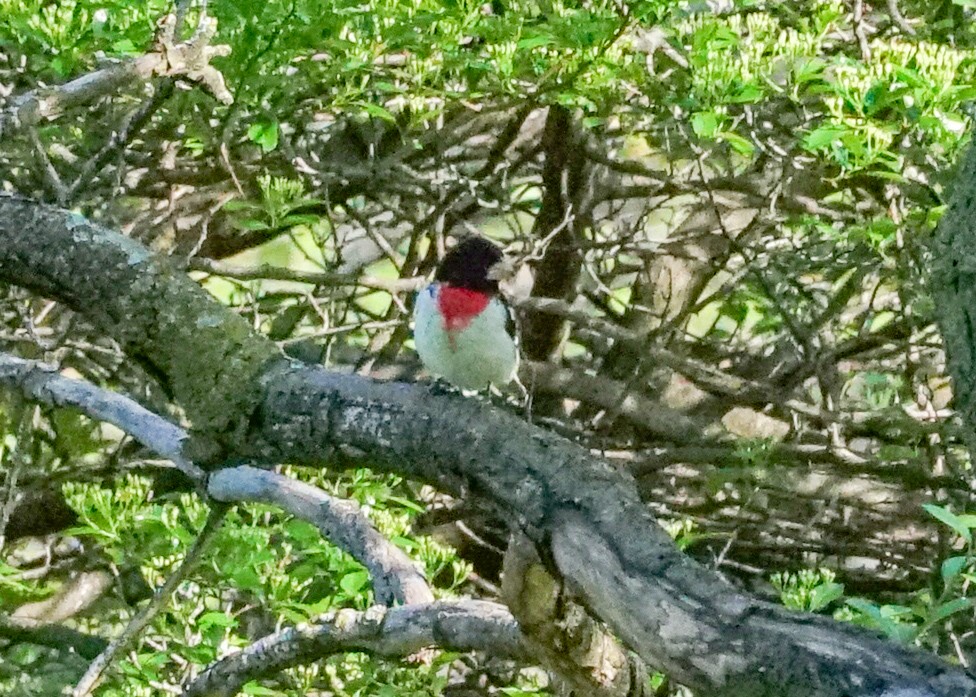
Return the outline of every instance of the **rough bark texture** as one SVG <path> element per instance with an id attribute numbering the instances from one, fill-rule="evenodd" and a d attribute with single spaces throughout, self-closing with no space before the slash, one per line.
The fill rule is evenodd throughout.
<path id="1" fill-rule="evenodd" d="M 604 624 L 594 619 L 576 600 L 563 583 L 548 571 L 539 556 L 537 546 L 522 534 L 513 535 L 505 552 L 501 596 L 522 629 L 526 643 L 535 655 L 540 656 L 542 665 L 560 666 L 559 675 L 567 681 L 555 693 L 561 695 L 575 689 L 575 694 L 596 697 L 643 697 L 647 692 L 646 672 L 642 662 L 630 654 L 607 630 Z"/>
<path id="2" fill-rule="evenodd" d="M 576 239 L 577 225 L 573 217 L 580 213 L 572 209 L 585 179 L 586 160 L 582 155 L 582 145 L 574 131 L 573 117 L 565 107 L 554 106 L 549 109 L 542 137 L 542 147 L 545 153 L 545 165 L 542 176 L 544 190 L 540 210 L 536 218 L 532 233 L 532 239 L 544 239 L 554 234 L 543 258 L 536 266 L 532 293 L 534 297 L 563 299 L 574 287 L 579 276 L 581 258 Z M 522 330 L 523 350 L 529 359 L 542 361 L 548 359 L 562 340 L 564 320 L 556 316 L 530 312 L 524 319 Z"/>
<path id="3" fill-rule="evenodd" d="M 976 149 L 970 147 L 964 157 L 956 179 L 960 183 L 940 224 L 933 250 L 933 267 L 930 275 L 932 290 L 953 384 L 954 407 L 965 425 L 964 434 L 971 452 L 976 450 L 976 351 Z"/>
<path id="4" fill-rule="evenodd" d="M 183 697 L 233 697 L 246 682 L 262 675 L 275 674 L 289 667 L 320 659 L 339 652 L 362 651 L 393 657 L 404 657 L 435 644 L 455 651 L 486 651 L 495 656 L 522 659 L 528 654 L 517 625 L 503 606 L 485 601 L 462 600 L 434 602 L 390 608 L 376 606 L 364 612 L 347 609 L 323 617 L 309 624 L 288 628 L 262 638 L 242 651 L 227 656 L 214 664 L 190 683 L 183 693 Z"/>
<path id="5" fill-rule="evenodd" d="M 195 429 L 221 441 L 236 442 L 243 433 L 232 430 L 246 427 L 241 418 L 259 398 L 257 379 L 267 361 L 282 356 L 275 345 L 255 335 L 244 319 L 222 309 L 207 292 L 189 282 L 184 275 L 134 241 L 93 224 L 80 216 L 15 197 L 0 199 L 0 279 L 59 300 L 86 316 L 95 326 L 122 344 L 128 354 L 141 363 L 159 380 L 173 400 L 184 408 Z"/>
<path id="6" fill-rule="evenodd" d="M 704 694 L 761 697 L 889 697 L 894 694 L 958 697 L 976 694 L 976 680 L 932 656 L 883 641 L 859 629 L 818 616 L 798 615 L 733 591 L 715 575 L 680 554 L 640 500 L 633 479 L 577 445 L 473 399 L 432 393 L 421 386 L 379 382 L 286 361 L 274 346 L 164 263 L 153 260 L 141 246 L 69 213 L 4 196 L 0 200 L 0 277 L 69 303 L 162 376 L 198 431 L 233 455 L 316 465 L 345 460 L 435 483 L 450 493 L 480 497 L 517 525 L 539 548 L 542 556 L 599 618 L 650 664 Z"/>

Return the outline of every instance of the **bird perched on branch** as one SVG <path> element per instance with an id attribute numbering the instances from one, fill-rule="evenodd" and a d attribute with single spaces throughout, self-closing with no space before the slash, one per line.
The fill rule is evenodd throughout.
<path id="1" fill-rule="evenodd" d="M 503 386 L 515 379 L 518 363 L 518 353 L 514 317 L 510 308 L 500 295 L 499 281 L 511 272 L 511 267 L 495 244 L 481 237 L 468 237 L 447 253 L 437 269 L 434 282 L 419 292 L 414 311 L 415 328 L 414 333 L 415 347 L 425 367 L 432 373 L 463 389 L 482 390 L 492 385 Z"/>

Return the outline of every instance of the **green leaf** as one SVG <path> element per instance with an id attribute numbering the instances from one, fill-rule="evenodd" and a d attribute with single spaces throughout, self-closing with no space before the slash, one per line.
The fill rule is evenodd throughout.
<path id="1" fill-rule="evenodd" d="M 728 99 L 732 103 L 751 103 L 758 102 L 764 96 L 764 92 L 758 85 L 750 83 L 742 86 Z"/>
<path id="2" fill-rule="evenodd" d="M 278 144 L 279 138 L 278 124 L 276 122 L 264 123 L 259 122 L 251 125 L 248 130 L 247 135 L 250 140 L 261 146 L 264 152 L 274 151 Z"/>
<path id="3" fill-rule="evenodd" d="M 811 58 L 807 59 L 799 59 L 794 69 L 794 79 L 796 83 L 801 84 L 811 81 L 822 79 L 823 74 L 826 67 L 826 62 L 819 58 Z"/>
<path id="4" fill-rule="evenodd" d="M 234 212 L 246 210 L 263 210 L 263 207 L 253 202 L 239 199 L 232 199 L 223 205 L 222 210 L 230 212 Z"/>
<path id="5" fill-rule="evenodd" d="M 367 571 L 362 570 L 349 573 L 344 575 L 339 582 L 339 586 L 351 597 L 356 597 L 370 579 Z"/>
<path id="6" fill-rule="evenodd" d="M 196 623 L 197 628 L 201 629 L 205 629 L 213 626 L 226 628 L 237 626 L 238 622 L 234 617 L 222 612 L 207 612 L 200 617 Z"/>
<path id="7" fill-rule="evenodd" d="M 240 568 L 232 574 L 232 579 L 236 587 L 243 590 L 256 590 L 262 588 L 262 580 L 253 568 Z"/>
<path id="8" fill-rule="evenodd" d="M 283 218 L 280 222 L 281 226 L 313 225 L 321 221 L 321 217 L 313 214 L 291 214 Z"/>
<path id="9" fill-rule="evenodd" d="M 302 520 L 292 519 L 283 526 L 286 533 L 294 539 L 299 544 L 303 546 L 310 546 L 316 544 L 322 539 L 321 532 L 312 524 Z M 303 310 L 300 314 L 304 314 Z"/>
<path id="10" fill-rule="evenodd" d="M 135 55 L 139 53 L 139 51 L 131 39 L 122 39 L 121 40 L 114 42 L 111 47 L 113 52 L 117 54 L 128 55 Z"/>
<path id="11" fill-rule="evenodd" d="M 961 597 L 952 600 L 937 607 L 928 620 L 931 622 L 938 622 L 954 614 L 972 607 L 973 603 L 971 599 Z"/>
<path id="12" fill-rule="evenodd" d="M 918 72 L 909 68 L 896 68 L 894 72 L 894 77 L 900 82 L 912 87 L 927 87 L 926 82 L 919 76 Z"/>
<path id="13" fill-rule="evenodd" d="M 242 229 L 254 231 L 259 231 L 270 230 L 271 228 L 268 224 L 262 221 L 254 219 L 248 219 L 236 222 L 236 226 Z"/>
<path id="14" fill-rule="evenodd" d="M 955 531 L 968 543 L 972 543 L 972 537 L 970 529 L 960 518 L 945 508 L 932 504 L 923 504 L 922 506 L 929 514 Z"/>
<path id="15" fill-rule="evenodd" d="M 720 139 L 728 142 L 731 147 L 738 152 L 745 155 L 751 155 L 755 152 L 755 147 L 752 142 L 741 136 L 733 132 L 725 131 L 720 131 L 716 134 Z"/>
<path id="16" fill-rule="evenodd" d="M 847 131 L 845 127 L 831 126 L 822 126 L 809 133 L 804 140 L 804 147 L 809 151 L 814 151 L 829 146 L 842 137 Z"/>
<path id="17" fill-rule="evenodd" d="M 708 112 L 699 112 L 693 115 L 691 120 L 692 128 L 696 135 L 703 138 L 709 138 L 713 137 L 718 129 L 719 121 L 718 115 L 710 111 Z"/>
<path id="18" fill-rule="evenodd" d="M 809 601 L 809 611 L 814 612 L 819 611 L 834 601 L 843 596 L 844 590 L 844 585 L 837 583 L 824 583 L 814 588 L 810 594 Z"/>
<path id="19" fill-rule="evenodd" d="M 396 120 L 395 116 L 388 110 L 384 107 L 370 102 L 363 102 L 360 105 L 365 112 L 371 116 L 394 123 Z"/>
<path id="20" fill-rule="evenodd" d="M 882 179 L 899 183 L 904 183 L 906 180 L 901 174 L 885 170 L 871 169 L 868 173 L 872 176 Z"/>
<path id="21" fill-rule="evenodd" d="M 61 56 L 57 56 L 51 60 L 51 67 L 59 76 L 64 77 L 68 76 L 70 73 L 72 68 L 68 60 Z"/>
<path id="22" fill-rule="evenodd" d="M 862 598 L 850 598 L 845 601 L 847 605 L 860 612 L 864 619 L 868 620 L 867 625 L 881 630 L 890 638 L 900 641 L 907 641 L 914 637 L 917 629 L 913 624 L 900 623 L 893 619 L 892 615 L 907 614 L 911 613 L 909 609 L 896 606 L 885 606 L 884 611 L 875 604 Z"/>
<path id="23" fill-rule="evenodd" d="M 965 566 L 968 560 L 968 556 L 955 556 L 945 559 L 941 566 L 941 575 L 944 582 L 948 584 L 960 573 Z"/>
<path id="24" fill-rule="evenodd" d="M 388 496 L 387 501 L 398 504 L 403 507 L 418 513 L 424 513 L 425 509 L 424 507 L 411 500 L 398 496 Z"/>
<path id="25" fill-rule="evenodd" d="M 517 47 L 523 50 L 527 50 L 551 44 L 555 41 L 552 36 L 541 34 L 530 36 L 522 39 L 518 42 Z"/>
<path id="26" fill-rule="evenodd" d="M 419 542 L 403 535 L 398 535 L 391 538 L 391 541 L 398 546 L 408 551 L 412 551 L 416 549 L 420 546 Z"/>
<path id="27" fill-rule="evenodd" d="M 882 617 L 879 608 L 876 604 L 861 598 L 849 598 L 846 602 L 846 604 L 861 613 L 873 619 L 877 620 Z"/>
<path id="28" fill-rule="evenodd" d="M 976 528 L 976 514 L 959 514 L 957 517 L 959 521 L 970 529 Z"/>

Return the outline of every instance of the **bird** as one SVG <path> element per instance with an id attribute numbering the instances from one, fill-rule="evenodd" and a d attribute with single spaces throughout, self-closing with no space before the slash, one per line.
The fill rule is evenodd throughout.
<path id="1" fill-rule="evenodd" d="M 516 378 L 519 357 L 514 314 L 500 293 L 499 282 L 511 269 L 500 248 L 481 236 L 471 236 L 462 240 L 446 254 L 436 270 L 434 281 L 419 291 L 414 308 L 414 344 L 421 361 L 429 372 L 464 390 L 484 390 L 492 386 L 503 387 Z"/>

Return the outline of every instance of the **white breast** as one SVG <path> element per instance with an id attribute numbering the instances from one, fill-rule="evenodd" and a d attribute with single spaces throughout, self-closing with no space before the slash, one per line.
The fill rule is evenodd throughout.
<path id="1" fill-rule="evenodd" d="M 464 328 L 449 333 L 445 328 L 440 314 L 437 310 L 437 284 L 432 284 L 418 293 L 414 316 L 415 324 L 414 335 L 415 347 L 426 368 L 432 373 L 463 389 L 485 389 L 489 384 L 502 385 L 509 383 L 514 377 L 518 362 L 517 349 L 514 340 L 505 329 L 508 319 L 507 309 L 494 297 L 485 309 Z"/>

